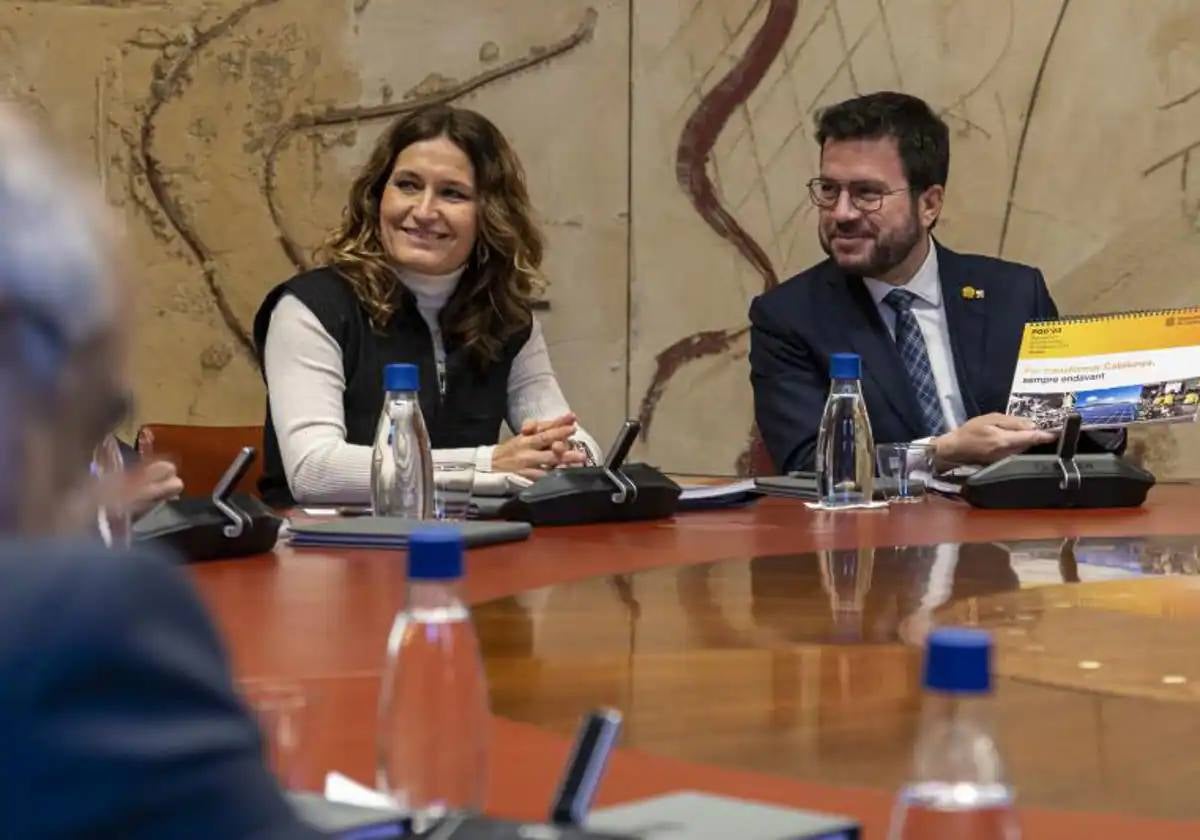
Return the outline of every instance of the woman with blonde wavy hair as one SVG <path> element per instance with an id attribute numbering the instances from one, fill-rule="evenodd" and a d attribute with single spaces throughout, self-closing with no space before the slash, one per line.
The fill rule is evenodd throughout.
<path id="1" fill-rule="evenodd" d="M 533 480 L 555 467 L 577 465 L 600 457 L 595 442 L 578 427 L 555 377 L 533 303 L 541 288 L 542 237 L 533 221 L 523 170 L 508 142 L 492 123 L 475 111 L 435 105 L 399 117 L 380 138 L 368 162 L 353 183 L 341 224 L 320 251 L 323 266 L 291 278 L 268 294 L 255 319 L 254 332 L 268 390 L 261 494 L 269 503 L 358 503 L 368 501 L 372 441 L 383 398 L 382 373 L 385 364 L 416 363 L 420 374 L 419 400 L 433 441 L 435 460 L 474 460 L 477 474 L 517 474 Z M 500 423 L 506 420 L 515 435 L 499 444 Z"/>

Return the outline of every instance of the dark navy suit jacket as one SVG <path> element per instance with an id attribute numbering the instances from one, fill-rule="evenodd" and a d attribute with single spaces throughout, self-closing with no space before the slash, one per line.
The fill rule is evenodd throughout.
<path id="1" fill-rule="evenodd" d="M 0 836 L 28 838 L 311 838 L 317 835 L 297 823 L 263 761 L 259 731 L 234 692 L 230 672 L 215 631 L 193 590 L 170 561 L 151 553 L 110 553 L 93 544 L 0 541 L 0 712 Z"/>
<path id="2" fill-rule="evenodd" d="M 901 442 L 924 437 L 920 412 L 896 347 L 863 280 L 843 273 L 829 258 L 753 300 L 751 307 L 751 372 L 757 425 L 776 467 L 782 472 L 813 469 L 819 422 L 829 388 L 829 362 L 831 353 L 852 352 L 861 355 L 863 370 L 862 387 L 876 443 Z M 958 385 L 967 417 L 1006 410 L 1024 326 L 1028 321 L 1057 318 L 1057 310 L 1039 269 L 984 256 L 955 253 L 936 243 L 942 294 Z M 1081 440 L 1081 451 L 1121 448 L 1125 436 L 1099 436 L 1094 441 Z M 969 298 L 963 296 L 966 286 L 977 292 Z"/>

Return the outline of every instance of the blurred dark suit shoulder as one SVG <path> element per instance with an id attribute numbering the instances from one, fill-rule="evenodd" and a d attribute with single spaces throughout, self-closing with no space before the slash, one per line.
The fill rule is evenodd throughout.
<path id="1" fill-rule="evenodd" d="M 228 664 L 213 625 L 188 582 L 169 560 L 151 552 L 111 553 L 91 543 L 2 541 L 0 551 L 0 683 L 5 689 L 0 705 L 0 809 L 4 814 L 0 837 L 227 838 L 313 837 L 293 816 L 262 759 L 258 728 L 235 694 Z"/>

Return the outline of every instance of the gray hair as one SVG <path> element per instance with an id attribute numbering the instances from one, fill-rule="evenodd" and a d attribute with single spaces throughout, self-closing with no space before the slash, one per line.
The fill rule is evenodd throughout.
<path id="1" fill-rule="evenodd" d="M 117 302 L 108 269 L 108 255 L 98 202 L 93 190 L 73 177 L 66 166 L 47 153 L 44 143 L 11 109 L 0 107 L 0 307 L 18 319 L 24 314 L 52 330 L 69 349 L 80 345 L 113 323 Z"/>
<path id="2" fill-rule="evenodd" d="M 86 343 L 109 332 L 116 318 L 116 290 L 107 267 L 108 257 L 98 200 L 87 186 L 70 175 L 68 168 L 45 150 L 44 144 L 28 125 L 8 108 L 0 106 L 0 533 L 20 529 L 29 506 L 25 470 L 30 430 L 42 426 L 31 412 L 47 404 L 77 353 L 86 353 Z M 46 483 L 45 464 L 40 464 L 41 482 Z"/>

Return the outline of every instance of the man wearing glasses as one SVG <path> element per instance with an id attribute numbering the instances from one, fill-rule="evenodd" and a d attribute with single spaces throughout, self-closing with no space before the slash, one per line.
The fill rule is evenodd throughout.
<path id="1" fill-rule="evenodd" d="M 821 148 L 820 176 L 808 182 L 812 202 L 819 209 L 818 236 L 829 258 L 755 299 L 751 306 L 751 372 L 757 425 L 778 470 L 813 470 L 818 427 L 829 386 L 829 356 L 836 352 L 856 352 L 863 361 L 863 390 L 876 442 L 932 441 L 939 466 L 988 463 L 1057 439 L 1055 433 L 1038 430 L 1031 421 L 1004 415 L 1025 322 L 1057 317 L 1057 311 L 1038 269 L 988 257 L 955 253 L 936 242 L 931 234 L 942 210 L 949 162 L 948 126 L 920 98 L 882 91 L 828 107 L 817 116 L 816 137 Z"/>

